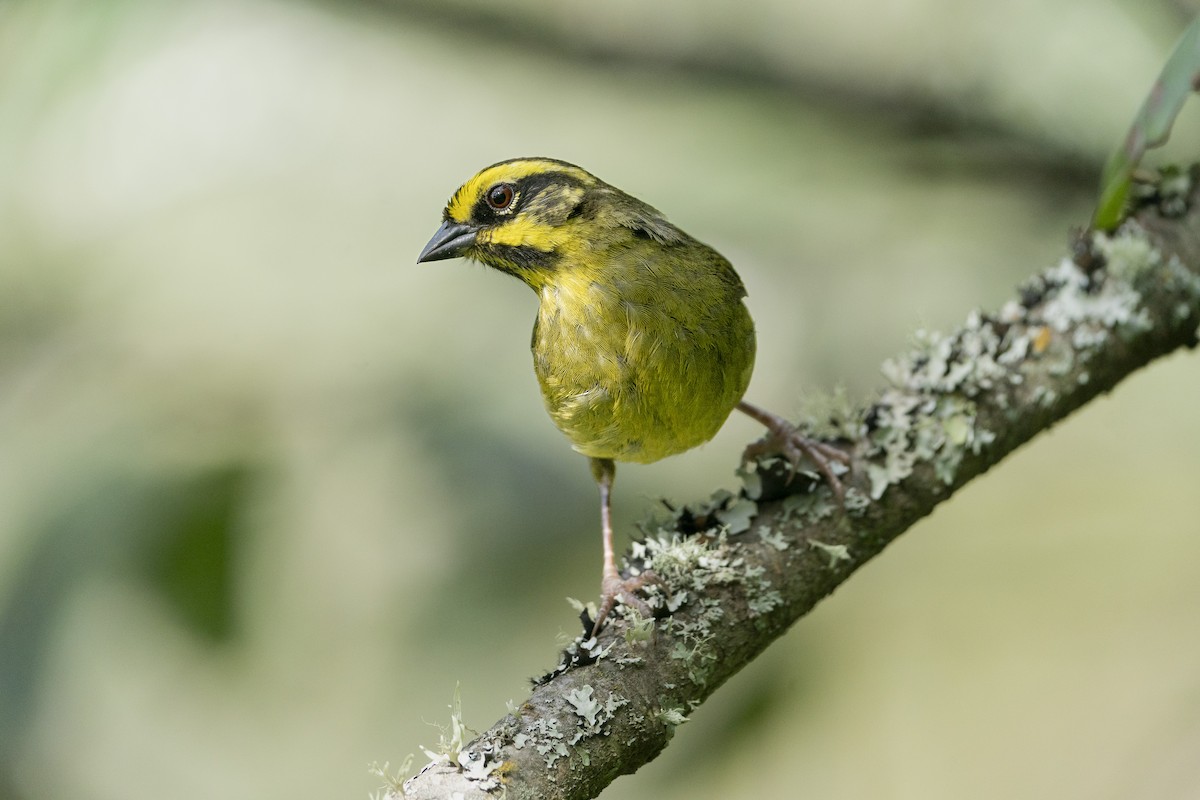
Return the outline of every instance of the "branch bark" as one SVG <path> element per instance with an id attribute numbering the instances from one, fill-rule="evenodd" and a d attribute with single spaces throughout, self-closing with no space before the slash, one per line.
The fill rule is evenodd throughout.
<path id="1" fill-rule="evenodd" d="M 424 798 L 592 798 L 620 774 L 632 773 L 659 753 L 692 709 L 912 524 L 1007 454 L 1154 359 L 1197 342 L 1200 298 L 1200 168 L 1140 187 L 1140 205 L 1111 237 L 1089 232 L 1079 238 L 1072 256 L 1036 275 L 997 314 L 972 313 L 964 326 L 950 335 L 922 334 L 915 350 L 884 365 L 891 384 L 870 407 L 853 412 L 839 427 L 844 448 L 853 455 L 845 510 L 835 505 L 827 489 L 789 480 L 785 465 L 767 462 L 748 476 L 740 496 L 721 493 L 684 509 L 630 554 L 634 568 L 652 567 L 664 584 L 656 590 L 664 617 L 654 622 L 616 619 L 595 642 L 572 644 L 559 668 L 546 677 L 519 708 L 465 746 L 453 745 L 403 785 L 390 788 L 389 797 Z"/>

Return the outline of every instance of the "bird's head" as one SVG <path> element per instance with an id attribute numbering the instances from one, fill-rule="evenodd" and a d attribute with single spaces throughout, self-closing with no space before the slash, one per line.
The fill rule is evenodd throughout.
<path id="1" fill-rule="evenodd" d="M 565 162 L 546 158 L 520 158 L 506 161 L 487 167 L 463 184 L 450 199 L 443 213 L 443 223 L 419 255 L 418 263 L 458 257 L 473 259 L 518 277 L 535 288 L 570 248 L 579 242 L 581 229 L 594 215 L 596 209 L 588 210 L 606 194 L 616 191 L 583 169 Z"/>

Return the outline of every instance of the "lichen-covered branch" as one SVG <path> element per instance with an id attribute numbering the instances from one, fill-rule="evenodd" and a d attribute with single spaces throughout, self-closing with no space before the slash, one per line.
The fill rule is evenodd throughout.
<path id="1" fill-rule="evenodd" d="M 633 569 L 652 568 L 662 582 L 651 589 L 659 620 L 616 619 L 596 641 L 576 643 L 522 704 L 469 744 L 454 744 L 390 796 L 413 798 L 591 798 L 620 774 L 631 773 L 657 755 L 696 706 L 884 547 L 951 494 L 1025 442 L 1149 362 L 1178 348 L 1195 346 L 1200 315 L 1200 171 L 1193 169 L 1140 187 L 1141 205 L 1115 233 L 1082 235 L 1071 257 L 1031 278 L 1015 298 L 994 314 L 971 312 L 965 325 L 949 335 L 921 334 L 916 349 L 884 365 L 890 385 L 872 405 L 841 420 L 835 433 L 853 458 L 844 510 L 823 486 L 790 478 L 784 465 L 767 462 L 748 474 L 740 495 L 723 492 L 648 527 L 653 533 L 628 556 Z"/>

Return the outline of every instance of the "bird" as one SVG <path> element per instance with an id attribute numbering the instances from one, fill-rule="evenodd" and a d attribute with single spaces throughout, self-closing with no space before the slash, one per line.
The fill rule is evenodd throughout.
<path id="1" fill-rule="evenodd" d="M 645 610 L 635 593 L 651 578 L 646 573 L 623 579 L 615 564 L 610 498 L 618 462 L 649 463 L 684 452 L 712 439 L 735 408 L 767 427 L 764 438 L 747 448 L 744 459 L 777 452 L 790 459 L 794 470 L 806 456 L 817 468 L 840 501 L 845 493 L 832 462 L 849 463 L 848 454 L 834 446 L 802 435 L 788 420 L 744 400 L 755 361 L 756 337 L 743 283 L 729 261 L 667 220 L 658 210 L 571 163 L 544 156 L 505 160 L 482 169 L 458 188 L 443 209 L 442 223 L 416 259 L 420 263 L 463 257 L 518 278 L 538 295 L 538 309 L 531 341 L 534 369 L 548 414 L 576 451 L 588 458 L 599 493 L 603 557 L 601 596 L 590 634 L 596 637 L 617 601 Z"/>

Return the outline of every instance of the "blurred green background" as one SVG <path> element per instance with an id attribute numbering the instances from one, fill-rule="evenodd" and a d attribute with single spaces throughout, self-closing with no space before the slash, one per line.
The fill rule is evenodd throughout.
<path id="1" fill-rule="evenodd" d="M 1086 223 L 1103 162 L 1198 2 L 1139 0 L 808 2 L 376 2 L 8 0 L 0 3 L 0 799 L 363 797 L 379 783 L 365 768 L 433 744 L 459 681 L 467 723 L 484 729 L 556 658 L 556 632 L 578 627 L 564 595 L 593 599 L 600 577 L 595 492 L 587 468 L 543 414 L 527 348 L 535 298 L 516 281 L 458 261 L 414 265 L 450 193 L 481 166 L 515 155 L 549 155 L 575 162 L 658 207 L 738 265 L 761 336 L 753 400 L 790 414 L 838 384 L 865 398 L 881 384 L 877 366 L 919 327 L 950 328 L 973 306 L 998 307 L 1019 280 L 1062 253 L 1070 226 Z M 1200 795 L 1200 417 L 1197 357 L 1181 353 L 1149 369 L 1022 451 L 924 521 L 697 711 L 661 759 L 610 787 L 605 798 L 783 797 L 862 798 L 1194 798 Z M 615 503 L 622 542 L 658 497 L 691 500 L 725 484 L 755 425 L 736 418 L 705 448 L 655 465 L 621 468 Z M 1195 158 L 1200 127 L 1189 109 L 1166 157 Z"/>

